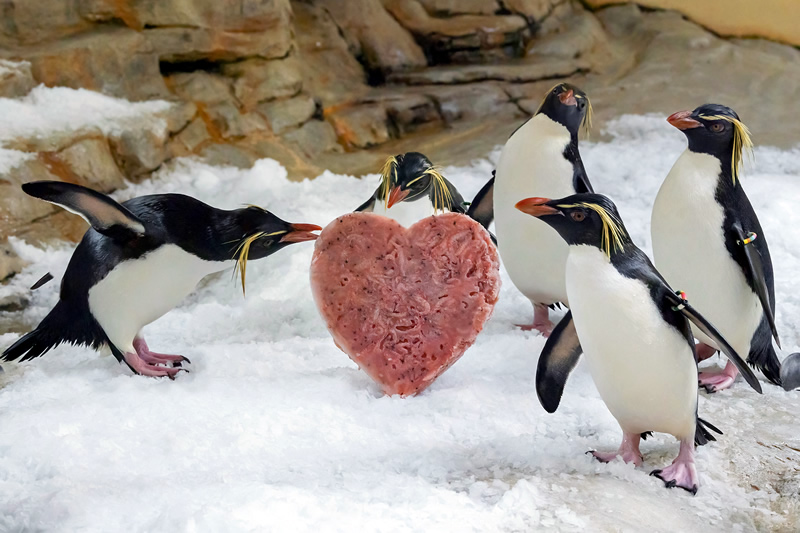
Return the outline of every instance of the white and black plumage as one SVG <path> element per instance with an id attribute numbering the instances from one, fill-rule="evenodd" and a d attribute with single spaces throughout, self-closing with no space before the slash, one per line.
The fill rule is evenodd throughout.
<path id="1" fill-rule="evenodd" d="M 691 111 L 675 113 L 667 120 L 687 136 L 688 147 L 673 166 L 660 189 L 653 207 L 651 228 L 655 263 L 670 283 L 688 294 L 697 309 L 713 322 L 739 353 L 746 354 L 749 363 L 763 372 L 766 378 L 776 384 L 780 384 L 780 365 L 772 344 L 773 337 L 780 346 L 774 320 L 775 304 L 773 268 L 766 236 L 742 186 L 739 174 L 743 151 L 752 147 L 747 129 L 733 110 L 722 105 L 706 104 Z M 729 387 L 737 375 L 736 367 L 729 362 L 722 374 L 701 373 L 699 382 L 711 392 Z M 700 331 L 694 331 L 701 344 L 701 358 L 712 354 L 720 348 Z"/>
<path id="2" fill-rule="evenodd" d="M 677 486 L 694 493 L 697 489 L 698 480 L 693 458 L 694 446 L 714 439 L 707 429 L 717 429 L 697 417 L 697 360 L 690 322 L 716 342 L 742 371 L 745 378 L 760 393 L 760 385 L 752 372 L 714 327 L 669 286 L 642 251 L 633 244 L 613 203 L 605 196 L 594 194 L 577 194 L 562 199 L 530 198 L 516 204 L 520 211 L 539 218 L 553 227 L 568 244 L 569 250 L 565 272 L 570 311 L 557 326 L 548 340 L 539 359 L 536 381 L 537 393 L 544 408 L 551 413 L 557 409 L 567 377 L 583 352 L 593 379 L 603 400 L 623 429 L 623 441 L 617 453 L 592 452 L 595 457 L 604 462 L 618 456 L 639 466 L 642 461 L 639 445 L 641 435 L 651 431 L 670 433 L 681 441 L 680 453 L 671 466 L 651 472 L 671 487 Z"/>
<path id="3" fill-rule="evenodd" d="M 359 212 L 371 212 L 392 218 L 407 227 L 424 218 L 440 212 L 466 213 L 466 206 L 463 198 L 454 185 L 446 179 L 424 154 L 416 152 L 410 152 L 388 158 L 381 172 L 381 183 L 370 198 L 354 211 Z"/>
<path id="4" fill-rule="evenodd" d="M 62 343 L 86 345 L 96 349 L 107 344 L 118 360 L 127 364 L 136 373 L 149 376 L 173 376 L 181 369 L 174 365 L 184 361 L 185 357 L 150 352 L 140 330 L 179 304 L 206 275 L 236 266 L 242 269 L 242 282 L 246 260 L 266 257 L 292 243 L 316 239 L 316 235 L 309 232 L 322 229 L 317 225 L 287 223 L 269 212 L 255 206 L 229 211 L 220 210 L 188 196 L 177 194 L 163 194 L 138 197 L 119 204 L 107 196 L 81 186 L 66 183 L 45 181 L 25 184 L 22 189 L 30 195 L 58 205 L 85 218 L 91 226 L 73 253 L 62 281 L 59 301 L 37 327 L 4 351 L 1 358 L 7 361 L 33 359 Z"/>
<path id="5" fill-rule="evenodd" d="M 560 303 L 568 304 L 564 276 L 567 247 L 557 233 L 545 223 L 525 215 L 513 208 L 520 198 L 535 196 L 562 197 L 577 193 L 592 192 L 579 152 L 578 135 L 582 126 L 589 127 L 592 108 L 585 93 L 576 87 L 562 82 L 549 91 L 536 114 L 513 133 L 504 146 L 494 176 L 478 194 L 472 203 L 468 214 L 486 226 L 494 219 L 499 252 L 512 282 L 534 305 L 534 322 L 523 329 L 537 329 L 547 336 L 554 326 L 548 316 L 548 306 Z"/>

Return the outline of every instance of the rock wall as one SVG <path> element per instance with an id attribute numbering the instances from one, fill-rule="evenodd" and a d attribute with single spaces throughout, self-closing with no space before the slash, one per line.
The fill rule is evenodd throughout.
<path id="1" fill-rule="evenodd" d="M 83 131 L 50 139 L 16 139 L 12 146 L 33 156 L 0 178 L 0 281 L 21 267 L 4 240 L 12 234 L 36 241 L 54 237 L 79 238 L 84 223 L 23 195 L 18 184 L 33 179 L 58 179 L 87 184 L 105 191 L 145 178 L 173 158 L 193 155 L 217 164 L 249 166 L 260 157 L 281 160 L 293 178 L 314 177 L 324 169 L 356 175 L 376 171 L 387 155 L 413 149 L 424 151 L 439 164 L 453 164 L 484 155 L 538 107 L 543 92 L 566 77 L 588 90 L 601 123 L 619 113 L 670 112 L 713 99 L 752 113 L 751 129 L 780 144 L 784 137 L 800 140 L 800 123 L 787 124 L 779 139 L 769 121 L 782 119 L 779 111 L 795 105 L 800 89 L 800 51 L 760 40 L 723 40 L 673 12 L 644 12 L 631 4 L 590 13 L 576 0 L 2 0 L 0 27 L 0 97 L 21 97 L 37 84 L 89 89 L 134 101 L 161 99 L 173 102 L 162 130 L 134 129 L 111 135 Z M 757 109 L 754 92 L 772 102 L 768 109 Z"/>
<path id="2" fill-rule="evenodd" d="M 675 10 L 687 16 L 692 20 L 722 35 L 741 37 L 762 37 L 800 47 L 800 2 L 793 0 L 637 0 L 637 3 L 650 8 Z M 594 8 L 615 4 L 623 4 L 627 0 L 584 0 L 585 4 Z"/>

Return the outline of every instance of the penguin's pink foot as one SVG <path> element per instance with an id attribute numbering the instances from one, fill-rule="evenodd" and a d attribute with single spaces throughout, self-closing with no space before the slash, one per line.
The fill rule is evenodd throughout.
<path id="1" fill-rule="evenodd" d="M 734 364 L 729 361 L 721 372 L 701 372 L 698 377 L 698 381 L 700 386 L 706 389 L 707 393 L 714 393 L 731 387 L 739 373 Z"/>
<path id="2" fill-rule="evenodd" d="M 679 487 L 693 494 L 697 494 L 699 480 L 694 460 L 694 447 L 693 438 L 681 440 L 680 451 L 678 456 L 671 465 L 663 469 L 654 470 L 649 474 L 662 480 L 667 488 Z"/>
<path id="3" fill-rule="evenodd" d="M 147 363 L 152 365 L 173 363 L 172 364 L 179 367 L 182 362 L 192 363 L 189 359 L 181 355 L 164 354 L 150 351 L 148 346 L 143 338 L 135 338 L 133 344 L 134 348 L 139 356 Z"/>
<path id="4" fill-rule="evenodd" d="M 134 373 L 150 377 L 168 377 L 171 379 L 175 379 L 176 374 L 184 369 L 177 367 L 158 366 L 147 362 L 143 359 L 138 354 L 126 352 L 124 355 L 125 361 Z"/>
<path id="5" fill-rule="evenodd" d="M 631 463 L 638 467 L 642 465 L 643 458 L 639 449 L 640 434 L 623 433 L 623 440 L 618 451 L 614 452 L 601 452 L 592 450 L 588 452 L 596 459 L 601 462 L 606 463 L 610 462 L 620 456 L 625 463 Z"/>
<path id="6" fill-rule="evenodd" d="M 538 330 L 544 337 L 549 337 L 555 326 L 553 322 L 549 320 L 549 310 L 547 306 L 540 304 L 534 304 L 534 318 L 533 323 L 524 325 L 518 323 L 517 326 L 524 331 Z"/>
<path id="7" fill-rule="evenodd" d="M 702 361 L 707 359 L 714 355 L 717 351 L 716 349 L 706 344 L 702 343 L 698 343 L 695 348 L 697 356 L 699 361 Z"/>

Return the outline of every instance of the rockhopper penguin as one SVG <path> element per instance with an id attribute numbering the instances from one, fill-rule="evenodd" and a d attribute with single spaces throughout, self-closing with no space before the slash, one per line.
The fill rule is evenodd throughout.
<path id="1" fill-rule="evenodd" d="M 672 434 L 680 440 L 680 453 L 671 465 L 650 473 L 664 480 L 667 487 L 680 487 L 693 493 L 697 492 L 698 478 L 694 462 L 694 446 L 714 439 L 707 429 L 718 430 L 698 417 L 697 363 L 690 321 L 713 340 L 741 370 L 748 383 L 760 393 L 760 384 L 750 369 L 712 325 L 668 285 L 643 252 L 633 244 L 613 203 L 605 196 L 594 194 L 577 194 L 562 199 L 528 198 L 515 205 L 521 212 L 537 217 L 554 228 L 568 245 L 565 275 L 570 311 L 559 323 L 546 343 L 539 360 L 536 379 L 537 394 L 547 412 L 556 411 L 567 378 L 583 351 L 590 372 L 601 397 L 622 428 L 623 440 L 618 452 L 592 452 L 597 459 L 606 462 L 618 456 L 639 466 L 642 462 L 639 444 L 642 434 L 652 431 Z"/>
<path id="2" fill-rule="evenodd" d="M 188 196 L 177 194 L 161 194 L 138 197 L 119 204 L 107 196 L 81 186 L 55 181 L 26 183 L 21 187 L 28 194 L 60 206 L 85 218 L 91 226 L 73 253 L 62 281 L 59 301 L 36 329 L 21 338 L 2 353 L 5 361 L 33 359 L 62 343 L 86 345 L 96 349 L 107 344 L 119 362 L 125 362 L 137 375 L 173 377 L 182 369 L 174 365 L 186 360 L 183 356 L 151 353 L 140 330 L 179 304 L 206 275 L 232 267 L 240 268 L 244 288 L 246 260 L 265 258 L 292 243 L 314 240 L 318 225 L 288 223 L 267 211 L 255 206 L 229 211 L 220 210 Z"/>
<path id="3" fill-rule="evenodd" d="M 515 286 L 532 302 L 534 309 L 533 323 L 522 329 L 535 329 L 547 336 L 552 329 L 548 307 L 558 303 L 568 304 L 565 286 L 564 269 L 567 253 L 567 246 L 554 230 L 535 218 L 527 217 L 513 207 L 520 198 L 532 196 L 558 198 L 577 193 L 592 192 L 578 149 L 578 134 L 581 127 L 589 129 L 591 120 L 591 106 L 585 93 L 576 87 L 562 82 L 549 91 L 535 115 L 513 133 L 503 148 L 494 177 L 479 193 L 470 207 L 470 214 L 486 226 L 494 218 L 499 251 L 508 274 Z M 488 203 L 493 203 L 493 212 L 489 212 Z"/>
<path id="4" fill-rule="evenodd" d="M 766 237 L 744 190 L 739 176 L 743 153 L 752 147 L 748 130 L 733 110 L 722 105 L 707 104 L 690 111 L 677 112 L 668 118 L 669 123 L 682 131 L 688 139 L 688 147 L 674 164 L 659 191 L 653 207 L 651 227 L 655 264 L 671 284 L 688 294 L 694 306 L 712 322 L 739 353 L 746 354 L 749 363 L 763 372 L 769 381 L 780 385 L 780 365 L 772 344 L 773 337 L 780 347 L 774 320 L 775 306 L 773 269 Z M 700 373 L 700 384 L 711 392 L 731 387 L 737 375 L 737 367 L 729 362 L 721 373 Z M 695 335 L 701 344 L 697 349 L 702 360 L 720 348 L 701 331 L 695 330 Z"/>
<path id="5" fill-rule="evenodd" d="M 392 218 L 407 227 L 426 217 L 442 212 L 466 213 L 466 206 L 463 198 L 454 185 L 446 179 L 424 154 L 416 152 L 410 152 L 388 158 L 381 171 L 381 183 L 370 198 L 354 211 L 359 212 L 371 212 Z"/>

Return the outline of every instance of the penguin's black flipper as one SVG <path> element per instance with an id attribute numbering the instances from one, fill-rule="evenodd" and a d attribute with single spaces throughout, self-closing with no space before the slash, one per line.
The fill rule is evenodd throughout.
<path id="1" fill-rule="evenodd" d="M 732 226 L 732 230 L 735 234 L 737 244 L 744 249 L 744 256 L 746 259 L 746 263 L 743 267 L 745 274 L 749 279 L 760 301 L 771 330 L 774 339 L 779 349 L 781 345 L 774 319 L 774 313 L 770 302 L 769 291 L 764 270 L 762 259 L 759 251 L 753 244 L 758 237 L 756 233 L 750 233 L 746 235 L 740 223 L 736 221 Z"/>
<path id="2" fill-rule="evenodd" d="M 557 410 L 568 377 L 578 362 L 582 353 L 582 349 L 570 310 L 556 326 L 547 341 L 539 358 L 536 376 L 536 390 L 540 403 L 547 412 L 553 413 Z"/>
<path id="3" fill-rule="evenodd" d="M 573 183 L 576 193 L 594 193 L 593 189 L 589 181 L 584 167 L 582 161 L 578 160 L 578 164 L 574 164 L 573 175 Z"/>
<path id="4" fill-rule="evenodd" d="M 762 393 L 762 389 L 760 383 L 750 368 L 721 334 L 717 331 L 715 327 L 711 324 L 683 298 L 674 292 L 666 291 L 666 298 L 672 305 L 674 310 L 679 311 L 706 335 L 714 341 L 731 362 L 733 362 L 748 384 L 758 393 Z"/>
<path id="5" fill-rule="evenodd" d="M 373 212 L 376 200 L 376 198 L 373 194 L 373 196 L 354 210 L 354 212 Z"/>
<path id="6" fill-rule="evenodd" d="M 35 290 L 41 287 L 53 279 L 54 279 L 53 275 L 49 272 L 47 272 L 35 283 L 30 287 L 30 290 Z"/>
<path id="7" fill-rule="evenodd" d="M 492 171 L 493 176 L 482 188 L 477 194 L 473 200 L 466 214 L 479 223 L 488 230 L 489 226 L 493 220 L 493 189 L 495 178 L 495 171 Z"/>
<path id="8" fill-rule="evenodd" d="M 145 228 L 142 222 L 126 208 L 107 196 L 82 186 L 58 181 L 40 181 L 22 184 L 22 189 L 26 194 L 41 199 L 59 206 L 82 217 L 97 231 L 116 240 L 127 241 L 144 235 Z"/>

